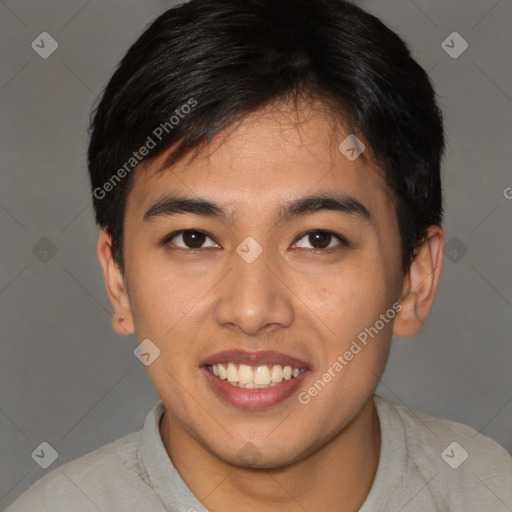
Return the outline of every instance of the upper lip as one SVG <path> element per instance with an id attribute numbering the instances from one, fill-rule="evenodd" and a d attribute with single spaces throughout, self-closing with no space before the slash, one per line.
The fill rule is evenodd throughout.
<path id="1" fill-rule="evenodd" d="M 205 358 L 200 364 L 200 366 L 213 365 L 221 363 L 226 363 L 245 364 L 250 366 L 267 365 L 275 365 L 290 366 L 294 368 L 305 369 L 310 369 L 310 365 L 305 361 L 289 355 L 273 351 L 247 351 L 236 349 L 238 350 L 227 350 L 215 353 Z"/>

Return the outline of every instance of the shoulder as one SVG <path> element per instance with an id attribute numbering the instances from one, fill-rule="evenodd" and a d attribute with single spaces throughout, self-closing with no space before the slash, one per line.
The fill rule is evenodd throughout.
<path id="1" fill-rule="evenodd" d="M 146 485 L 137 460 L 137 446 L 140 432 L 135 432 L 122 437 L 108 444 L 102 446 L 78 458 L 63 464 L 48 473 L 37 481 L 10 506 L 5 512 L 25 512 L 73 510 L 77 512 L 96 510 L 100 505 L 97 501 L 99 495 L 102 503 L 110 502 L 109 492 L 114 499 L 120 488 L 126 489 L 127 494 L 132 494 L 142 486 Z"/>
<path id="2" fill-rule="evenodd" d="M 398 405 L 376 396 L 375 401 L 380 416 L 385 414 L 387 423 L 396 435 L 403 435 L 405 439 L 405 447 L 408 466 L 415 468 L 429 484 L 429 488 L 448 504 L 455 507 L 494 505 L 493 510 L 501 510 L 505 502 L 509 508 L 512 504 L 512 457 L 508 451 L 492 439 L 481 434 L 473 428 L 455 421 L 443 419 L 420 412 L 402 405 Z"/>

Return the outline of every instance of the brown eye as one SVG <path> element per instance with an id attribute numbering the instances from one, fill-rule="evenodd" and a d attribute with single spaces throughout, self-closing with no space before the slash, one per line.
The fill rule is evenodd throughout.
<path id="1" fill-rule="evenodd" d="M 164 241 L 164 245 L 175 246 L 181 249 L 201 249 L 211 247 L 219 247 L 206 233 L 196 230 L 183 230 L 170 234 Z"/>
<path id="2" fill-rule="evenodd" d="M 190 248 L 200 248 L 203 244 L 206 238 L 204 233 L 193 231 L 189 231 L 182 234 L 182 238 L 185 245 Z"/>
<path id="3" fill-rule="evenodd" d="M 339 246 L 347 246 L 349 245 L 345 238 L 329 231 L 320 230 L 316 230 L 302 234 L 294 246 L 300 248 L 314 250 L 333 249 Z"/>
<path id="4" fill-rule="evenodd" d="M 329 246 L 332 238 L 331 234 L 327 232 L 315 232 L 309 234 L 308 242 L 316 249 L 323 249 Z"/>

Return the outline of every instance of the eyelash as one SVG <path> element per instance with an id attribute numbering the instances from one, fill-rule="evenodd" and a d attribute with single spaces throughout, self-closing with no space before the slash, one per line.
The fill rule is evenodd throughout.
<path id="1" fill-rule="evenodd" d="M 296 245 L 301 240 L 308 235 L 319 233 L 331 235 L 333 238 L 337 239 L 341 246 L 349 247 L 350 245 L 346 239 L 343 236 L 328 230 L 323 230 L 317 229 L 315 230 L 311 230 L 304 232 L 298 236 L 292 245 Z M 218 243 L 207 233 L 200 230 L 190 229 L 186 229 L 173 232 L 165 237 L 161 244 L 164 246 L 169 246 L 174 238 L 175 238 L 186 233 L 195 233 L 204 235 L 215 243 Z M 328 247 L 326 248 L 306 248 L 305 250 L 312 252 L 331 252 L 337 248 L 335 247 Z M 208 248 L 201 247 L 199 248 L 188 248 L 176 246 L 172 250 L 180 250 L 188 252 L 194 252 L 203 250 Z"/>

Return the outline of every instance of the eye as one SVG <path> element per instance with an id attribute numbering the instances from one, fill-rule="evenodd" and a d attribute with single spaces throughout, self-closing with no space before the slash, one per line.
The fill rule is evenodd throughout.
<path id="1" fill-rule="evenodd" d="M 319 250 L 330 249 L 340 245 L 347 246 L 349 245 L 345 238 L 341 236 L 329 231 L 316 230 L 307 232 L 301 235 L 297 242 L 293 243 L 293 247 L 306 248 L 306 249 Z M 309 246 L 303 244 L 310 244 L 310 248 Z"/>
<path id="2" fill-rule="evenodd" d="M 201 231 L 188 229 L 190 230 L 182 230 L 172 233 L 163 240 L 163 245 L 167 245 L 171 244 L 183 249 L 200 249 L 210 247 L 219 247 L 207 234 Z M 210 243 L 206 245 L 204 245 L 209 239 Z"/>

